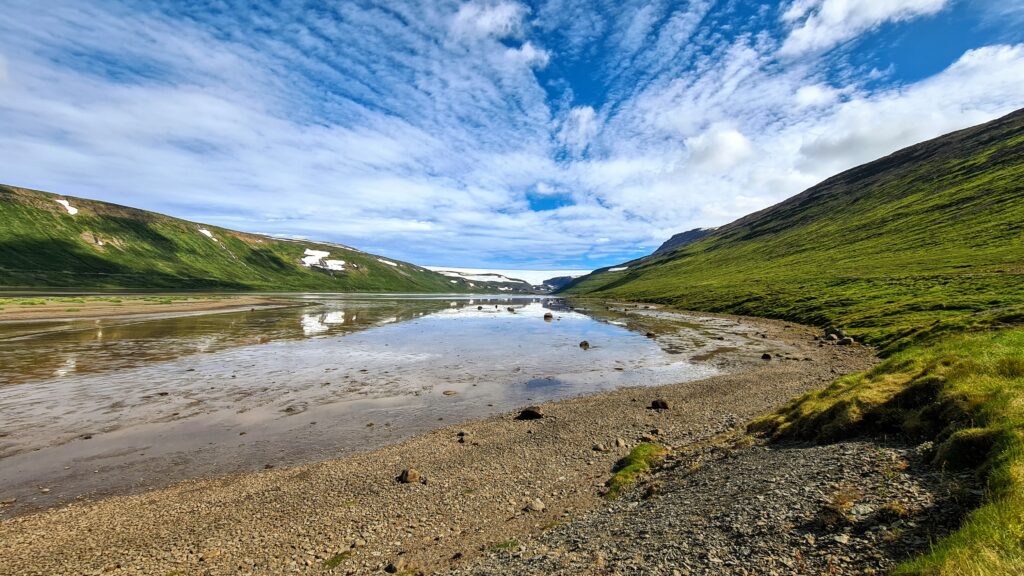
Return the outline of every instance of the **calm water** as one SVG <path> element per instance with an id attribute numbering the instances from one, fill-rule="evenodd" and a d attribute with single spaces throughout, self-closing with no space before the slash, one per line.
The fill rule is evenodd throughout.
<path id="1" fill-rule="evenodd" d="M 728 320 L 680 318 L 652 310 L 572 309 L 559 299 L 396 297 L 335 297 L 295 296 L 296 307 L 160 319 L 0 325 L 0 500 L 18 498 L 0 513 L 10 515 L 80 497 L 132 491 L 187 478 L 315 461 L 389 443 L 435 427 L 513 410 L 522 405 L 624 386 L 649 386 L 695 379 L 716 373 L 715 353 L 743 348 L 749 341 L 746 327 Z M 584 352 L 577 344 L 586 339 L 593 346 Z M 650 339 L 644 334 L 653 328 L 659 336 Z"/>

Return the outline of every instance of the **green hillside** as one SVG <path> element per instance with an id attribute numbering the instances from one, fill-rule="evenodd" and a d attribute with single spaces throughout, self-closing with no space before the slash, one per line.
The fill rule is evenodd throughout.
<path id="1" fill-rule="evenodd" d="M 1024 112 L 1018 112 L 990 123 L 944 136 L 837 175 L 777 205 L 724 226 L 706 238 L 665 255 L 650 257 L 624 271 L 602 271 L 579 279 L 563 292 L 660 302 L 684 308 L 784 318 L 815 325 L 840 324 L 855 336 L 883 347 L 900 346 L 915 340 L 920 333 L 1024 318 Z"/>
<path id="2" fill-rule="evenodd" d="M 885 361 L 868 372 L 842 377 L 826 389 L 800 397 L 778 412 L 751 423 L 750 430 L 772 437 L 825 441 L 872 434 L 899 435 L 913 442 L 932 441 L 934 465 L 946 470 L 972 470 L 987 483 L 986 500 L 954 534 L 934 544 L 930 552 L 899 567 L 898 574 L 991 575 L 1024 573 L 1024 194 L 1024 110 L 1000 119 L 914 146 L 836 176 L 784 202 L 720 228 L 706 238 L 669 253 L 631 262 L 626 270 L 610 272 L 606 269 L 579 279 L 564 291 L 572 294 L 659 302 L 687 309 L 757 315 L 845 329 L 851 336 L 877 346 Z"/>
<path id="3" fill-rule="evenodd" d="M 185 221 L 167 216 L 108 203 L 0 185 L 0 288 L 40 288 L 47 287 L 188 290 L 202 289 L 237 290 L 368 292 L 466 292 L 486 289 L 460 279 L 450 278 L 414 265 L 372 255 L 347 247 L 326 243 L 284 240 Z M 320 258 L 308 255 L 307 250 L 328 254 Z M 57 201 L 67 201 L 69 209 Z"/>

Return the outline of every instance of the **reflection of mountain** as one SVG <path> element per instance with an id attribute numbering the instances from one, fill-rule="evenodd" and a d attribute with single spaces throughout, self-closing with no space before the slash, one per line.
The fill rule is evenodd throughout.
<path id="1" fill-rule="evenodd" d="M 95 373 L 141 366 L 147 363 L 168 361 L 198 353 L 213 352 L 233 347 L 263 344 L 274 341 L 299 339 L 315 336 L 347 334 L 389 322 L 403 321 L 450 308 L 449 300 L 380 300 L 325 301 L 311 306 L 135 321 L 109 320 L 71 322 L 68 329 L 9 339 L 0 339 L 0 381 L 11 384 L 76 374 Z"/>

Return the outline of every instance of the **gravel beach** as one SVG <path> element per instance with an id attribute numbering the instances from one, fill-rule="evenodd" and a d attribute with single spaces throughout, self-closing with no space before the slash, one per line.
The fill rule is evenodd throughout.
<path id="1" fill-rule="evenodd" d="M 582 554 L 604 554 L 596 573 L 659 573 L 712 571 L 708 566 L 747 566 L 751 573 L 788 573 L 789 548 L 779 548 L 779 564 L 755 562 L 732 550 L 761 533 L 768 544 L 749 545 L 753 558 L 806 535 L 767 529 L 800 518 L 828 494 L 824 484 L 806 493 L 791 490 L 764 526 L 734 510 L 737 502 L 756 497 L 757 481 L 783 474 L 787 487 L 829 478 L 824 472 L 848 465 L 840 445 L 803 452 L 753 446 L 738 451 L 740 458 L 727 460 L 735 469 L 707 466 L 720 480 L 701 483 L 700 473 L 677 479 L 665 470 L 665 495 L 642 502 L 635 489 L 611 506 L 601 493 L 615 463 L 646 436 L 673 449 L 673 461 L 682 462 L 686 455 L 805 391 L 824 386 L 839 374 L 865 369 L 876 361 L 867 347 L 818 344 L 811 328 L 744 318 L 786 352 L 761 361 L 762 349 L 747 351 L 751 359 L 730 373 L 698 381 L 656 388 L 631 388 L 542 405 L 543 419 L 519 420 L 512 414 L 440 429 L 396 445 L 336 460 L 287 469 L 268 469 L 260 473 L 192 481 L 146 493 L 75 504 L 0 522 L 1 574 L 132 574 L 433 573 L 454 570 L 466 573 L 579 573 L 580 567 L 561 558 L 534 560 L 542 546 L 564 548 L 559 531 L 575 525 L 608 532 L 616 521 L 628 527 L 628 517 L 615 520 L 626 505 L 673 507 L 682 492 L 688 501 L 681 513 L 713 522 L 733 523 L 751 532 L 738 541 L 726 532 L 700 531 L 700 538 L 718 538 L 731 546 L 712 557 L 664 550 L 658 538 L 684 539 L 674 521 L 644 531 L 656 543 L 644 551 L 625 538 L 620 543 L 637 562 L 619 560 L 624 550 L 601 551 L 602 540 L 578 543 Z M 855 462 L 844 474 L 894 458 L 911 459 L 904 448 L 876 448 L 863 444 L 873 457 L 854 449 Z M 809 551 L 802 555 L 816 571 L 825 562 Z M 872 557 L 871 566 L 891 565 L 882 546 L 882 560 Z M 667 401 L 668 410 L 648 409 L 654 399 Z M 660 512 L 654 509 L 643 515 L 657 525 Z M 399 482 L 400 473 L 412 468 L 411 482 Z M 644 559 L 652 553 L 661 556 L 660 563 Z"/>

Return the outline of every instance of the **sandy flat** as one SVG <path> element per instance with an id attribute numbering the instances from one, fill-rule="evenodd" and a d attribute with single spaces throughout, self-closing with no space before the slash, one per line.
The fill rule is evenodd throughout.
<path id="1" fill-rule="evenodd" d="M 267 297 L 238 295 L 240 296 L 197 296 L 182 300 L 175 299 L 168 303 L 143 299 L 147 298 L 156 299 L 160 296 L 119 296 L 108 299 L 99 299 L 95 297 L 84 297 L 82 303 L 63 297 L 51 299 L 44 297 L 35 298 L 5 297 L 0 298 L 0 323 L 52 321 L 82 319 L 170 316 L 175 315 L 208 312 L 232 311 L 246 308 L 276 306 L 293 303 Z M 44 304 L 24 304 L 18 302 L 45 299 Z"/>
<path id="2" fill-rule="evenodd" d="M 72 505 L 0 522 L 0 547 L 5 555 L 4 574 L 188 574 L 379 573 L 393 561 L 428 572 L 449 569 L 607 504 L 600 494 L 613 466 L 644 435 L 658 428 L 658 441 L 670 447 L 684 447 L 709 438 L 779 406 L 801 392 L 824 386 L 838 374 L 864 369 L 875 361 L 870 350 L 860 347 L 818 346 L 808 328 L 752 319 L 768 339 L 788 343 L 794 352 L 726 375 L 657 388 L 623 389 L 544 405 L 545 419 L 521 422 L 511 414 L 438 430 L 387 448 L 305 466 L 182 483 L 166 489 Z M 412 467 L 423 473 L 426 483 L 402 484 L 395 479 L 403 469 Z M 647 408 L 653 398 L 665 398 L 672 407 L 659 412 Z M 545 503 L 541 513 L 525 509 L 535 498 Z M 592 449 L 598 442 L 610 448 L 607 452 Z M 619 437 L 627 446 L 615 447 Z"/>

